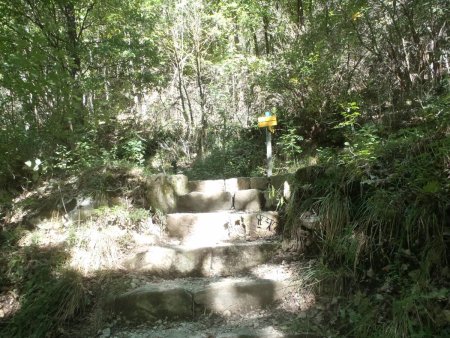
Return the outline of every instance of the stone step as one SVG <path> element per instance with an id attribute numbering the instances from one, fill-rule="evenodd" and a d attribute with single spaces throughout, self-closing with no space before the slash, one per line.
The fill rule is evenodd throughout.
<path id="1" fill-rule="evenodd" d="M 225 180 L 221 179 L 216 179 L 218 180 L 200 180 L 188 181 L 188 191 L 191 192 L 214 193 L 226 192 L 225 185 Z"/>
<path id="2" fill-rule="evenodd" d="M 158 283 L 149 283 L 136 289 L 121 294 L 109 300 L 108 306 L 112 313 L 130 321 L 148 323 L 163 319 L 173 321 L 187 319 L 193 320 L 205 313 L 212 313 L 220 315 L 233 314 L 241 314 L 258 309 L 262 309 L 274 306 L 283 299 L 292 297 L 300 291 L 300 285 L 298 281 L 288 279 L 280 280 L 248 278 L 187 279 L 169 280 Z"/>
<path id="3" fill-rule="evenodd" d="M 260 211 L 265 209 L 266 205 L 270 207 L 270 200 L 267 193 L 257 189 L 246 189 L 244 190 L 238 190 L 234 193 L 226 192 L 211 193 L 197 192 L 193 192 L 183 195 L 177 197 L 177 203 L 176 211 L 181 212 L 209 212 L 234 209 L 240 211 Z"/>
<path id="4" fill-rule="evenodd" d="M 177 197 L 177 206 L 176 210 L 179 212 L 208 212 L 224 210 L 230 210 L 233 204 L 232 195 L 228 192 L 216 192 L 210 193 L 196 192 L 192 192 L 187 194 L 183 195 Z"/>
<path id="5" fill-rule="evenodd" d="M 111 337 L 132 338 L 165 337 L 163 338 L 321 338 L 322 336 L 317 334 L 309 333 L 306 327 L 311 327 L 312 318 L 306 318 L 300 321 L 298 317 L 298 313 L 274 313 L 268 310 L 256 311 L 242 317 L 232 316 L 224 317 L 219 319 L 218 316 L 203 316 L 194 321 L 180 321 L 175 324 L 172 322 L 162 320 L 160 324 L 155 325 L 149 324 L 122 328 L 120 327 L 113 327 L 108 331 L 112 331 Z M 297 328 L 292 325 L 295 321 Z M 299 322 L 304 325 L 299 326 Z"/>
<path id="6" fill-rule="evenodd" d="M 250 189 L 251 187 L 251 179 L 247 177 L 241 177 L 237 178 L 224 179 L 212 180 L 200 180 L 190 181 L 187 183 L 188 191 L 193 192 L 214 193 L 225 192 L 235 193 L 236 191 Z"/>
<path id="7" fill-rule="evenodd" d="M 237 178 L 224 179 L 208 180 L 195 180 L 187 182 L 187 187 L 189 192 L 215 193 L 223 192 L 227 192 L 234 193 L 240 190 L 255 189 L 264 190 L 268 187 L 269 179 L 265 177 L 239 177 Z M 273 177 L 277 180 L 278 175 Z"/>
<path id="8" fill-rule="evenodd" d="M 280 245 L 276 242 L 258 241 L 253 242 L 235 243 L 226 243 L 212 247 L 207 247 L 193 248 L 178 246 L 152 246 L 128 259 L 123 264 L 125 268 L 133 270 L 149 272 L 161 276 L 179 277 L 190 276 L 227 276 L 246 271 L 250 268 L 266 262 L 273 256 Z"/>
<path id="9" fill-rule="evenodd" d="M 273 211 L 263 212 L 235 212 L 227 211 L 225 212 L 197 213 L 173 213 L 167 215 L 166 226 L 166 230 L 170 238 L 176 238 L 186 244 L 199 245 L 206 245 L 229 240 L 236 240 L 249 238 L 263 238 L 275 235 L 278 225 L 278 213 Z"/>
<path id="10" fill-rule="evenodd" d="M 264 195 L 262 191 L 257 189 L 249 189 L 245 190 L 240 190 L 235 192 L 233 200 L 233 206 L 235 210 L 242 211 L 260 211 L 264 209 L 265 205 L 265 199 Z"/>

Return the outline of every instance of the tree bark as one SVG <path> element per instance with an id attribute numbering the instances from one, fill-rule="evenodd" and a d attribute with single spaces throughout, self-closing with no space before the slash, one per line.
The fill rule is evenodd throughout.
<path id="1" fill-rule="evenodd" d="M 266 14 L 265 16 L 264 14 L 263 18 L 264 36 L 265 41 L 265 45 L 266 55 L 270 55 L 270 44 L 269 25 L 269 19 Z"/>
<path id="2" fill-rule="evenodd" d="M 298 28 L 301 29 L 303 28 L 305 23 L 304 20 L 304 11 L 303 0 L 297 0 L 297 20 Z"/>

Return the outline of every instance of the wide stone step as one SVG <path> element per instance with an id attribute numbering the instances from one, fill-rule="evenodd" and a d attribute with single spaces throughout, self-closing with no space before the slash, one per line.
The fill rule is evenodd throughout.
<path id="1" fill-rule="evenodd" d="M 257 189 L 249 189 L 245 190 L 240 190 L 235 192 L 233 202 L 233 206 L 235 210 L 242 211 L 260 211 L 264 209 L 265 205 L 265 199 L 264 195 L 262 191 Z"/>
<path id="2" fill-rule="evenodd" d="M 264 190 L 268 187 L 269 179 L 265 177 L 239 177 L 237 178 L 222 179 L 210 180 L 195 180 L 187 182 L 187 187 L 189 192 L 215 193 L 223 192 L 228 192 L 233 193 L 240 190 L 255 189 Z M 281 180 L 284 176 L 274 176 L 270 179 L 277 182 Z"/>
<path id="3" fill-rule="evenodd" d="M 229 212 L 195 213 L 175 213 L 167 215 L 166 230 L 169 237 L 178 239 L 185 243 L 196 245 L 207 245 L 222 241 L 244 239 L 249 238 L 263 238 L 275 235 L 278 225 L 278 213 L 273 211 L 263 212 Z"/>
<path id="4" fill-rule="evenodd" d="M 183 195 L 177 197 L 177 206 L 176 210 L 179 212 L 208 212 L 224 210 L 229 210 L 233 207 L 232 195 L 228 192 L 209 193 L 197 192 L 193 192 Z"/>
<path id="5" fill-rule="evenodd" d="M 299 291 L 299 282 L 291 280 L 282 280 L 239 278 L 223 278 L 219 279 L 191 279 L 169 280 L 158 283 L 151 283 L 119 295 L 108 301 L 109 308 L 113 313 L 132 321 L 150 323 L 162 318 L 170 320 L 194 319 L 200 315 L 206 313 L 225 314 L 240 314 L 259 309 L 267 308 L 275 305 L 284 298 L 291 297 Z"/>
<path id="6" fill-rule="evenodd" d="M 251 187 L 251 179 L 247 177 L 241 177 L 237 178 L 224 179 L 210 180 L 196 180 L 188 182 L 188 188 L 189 192 L 217 193 L 222 192 L 226 192 L 235 193 L 236 191 L 250 189 Z"/>
<path id="7" fill-rule="evenodd" d="M 257 241 L 255 242 L 249 242 L 229 244 L 224 244 L 212 247 L 189 248 L 177 246 L 178 247 L 164 246 L 153 246 L 141 252 L 126 260 L 123 265 L 128 269 L 150 272 L 162 276 L 180 277 L 187 276 L 228 276 L 245 271 L 262 263 L 267 262 L 279 247 L 279 243 L 263 241 Z"/>

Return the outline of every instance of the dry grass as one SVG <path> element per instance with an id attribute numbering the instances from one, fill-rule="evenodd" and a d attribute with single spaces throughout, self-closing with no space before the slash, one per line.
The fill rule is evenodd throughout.
<path id="1" fill-rule="evenodd" d="M 75 243 L 71 250 L 70 266 L 74 269 L 86 275 L 99 270 L 107 270 L 120 268 L 120 262 L 123 257 L 123 253 L 120 244 L 121 239 L 126 235 L 126 231 L 120 229 L 116 226 L 105 228 L 100 228 L 92 224 L 91 226 L 87 226 L 77 231 Z"/>

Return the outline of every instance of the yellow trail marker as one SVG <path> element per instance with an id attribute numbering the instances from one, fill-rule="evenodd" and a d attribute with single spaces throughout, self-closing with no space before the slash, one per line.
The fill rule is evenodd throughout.
<path id="1" fill-rule="evenodd" d="M 277 117 L 275 116 L 266 116 L 262 117 L 259 117 L 258 120 L 258 126 L 259 128 L 268 127 L 272 127 L 277 125 Z"/>

